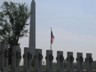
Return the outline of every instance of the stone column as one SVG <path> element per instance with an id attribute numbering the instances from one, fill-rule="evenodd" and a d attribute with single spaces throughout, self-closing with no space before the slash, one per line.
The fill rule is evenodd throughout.
<path id="1" fill-rule="evenodd" d="M 15 46 L 13 46 L 12 53 L 12 71 L 17 72 L 21 71 L 20 70 L 19 63 L 20 65 L 21 55 L 21 51 L 19 45 Z"/>
<path id="2" fill-rule="evenodd" d="M 83 58 L 82 53 L 77 53 L 77 60 L 76 58 L 77 62 L 77 70 L 78 72 L 82 72 L 83 70 Z"/>
<path id="3" fill-rule="evenodd" d="M 1 50 L 0 55 L 0 67 L 1 71 L 6 72 L 8 72 L 8 44 L 6 43 L 1 43 L 1 48 L 0 52 Z"/>
<path id="4" fill-rule="evenodd" d="M 3 56 L 4 58 L 2 50 L 3 46 L 2 48 L 2 43 L 0 41 L 0 70 L 3 71 L 3 63 L 4 59 Z"/>
<path id="5" fill-rule="evenodd" d="M 31 72 L 32 70 L 32 54 L 30 53 L 30 49 L 26 47 L 25 49 L 24 47 L 24 56 L 23 54 L 24 62 L 24 72 Z"/>
<path id="6" fill-rule="evenodd" d="M 68 72 L 73 72 L 73 60 L 74 62 L 73 52 L 67 52 L 67 68 Z"/>
<path id="7" fill-rule="evenodd" d="M 42 50 L 40 49 L 36 49 L 35 58 L 35 71 L 38 72 L 42 72 L 42 58 L 43 58 L 42 54 Z"/>
<path id="8" fill-rule="evenodd" d="M 91 53 L 87 53 L 86 56 L 85 60 L 87 68 L 87 72 L 92 72 L 93 66 L 93 61 L 92 54 Z"/>
<path id="9" fill-rule="evenodd" d="M 2 69 L 2 65 L 3 67 L 2 62 L 3 61 L 2 58 L 3 60 L 2 56 L 2 52 L 1 41 L 0 43 L 0 72 Z"/>
<path id="10" fill-rule="evenodd" d="M 47 72 L 52 72 L 53 70 L 51 69 L 53 69 L 52 65 L 53 59 L 53 51 L 51 50 L 47 50 L 46 53 L 46 64 Z"/>
<path id="11" fill-rule="evenodd" d="M 57 51 L 57 56 L 56 60 L 57 58 L 57 63 L 58 67 L 57 68 L 57 72 L 64 72 L 64 62 L 63 51 Z"/>

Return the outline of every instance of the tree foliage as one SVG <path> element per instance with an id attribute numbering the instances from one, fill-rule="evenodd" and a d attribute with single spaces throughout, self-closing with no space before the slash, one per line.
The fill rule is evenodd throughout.
<path id="1" fill-rule="evenodd" d="M 21 37 L 25 36 L 28 31 L 26 28 L 27 24 L 28 26 L 27 21 L 28 17 L 29 19 L 29 14 L 30 14 L 28 10 L 28 8 L 25 4 L 24 2 L 24 4 L 9 2 L 4 2 L 1 8 L 0 15 L 0 41 L 7 42 L 10 46 L 14 45 L 18 45 L 18 42 L 20 38 Z"/>
<path id="2" fill-rule="evenodd" d="M 27 25 L 27 21 L 28 19 L 30 14 L 28 9 L 26 5 L 25 6 L 25 2 L 24 4 L 18 3 L 8 2 L 4 2 L 1 8 L 0 15 L 0 42 L 7 42 L 9 45 L 9 59 L 8 57 L 9 61 L 8 59 L 9 62 L 7 63 L 12 64 L 12 48 L 13 50 L 12 46 L 17 45 L 18 45 L 18 44 L 20 37 L 21 37 L 25 36 L 28 31 L 26 27 L 27 27 L 28 23 Z"/>

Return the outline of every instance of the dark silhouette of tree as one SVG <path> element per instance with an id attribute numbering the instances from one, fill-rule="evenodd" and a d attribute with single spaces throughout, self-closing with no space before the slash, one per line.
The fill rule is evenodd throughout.
<path id="1" fill-rule="evenodd" d="M 4 2 L 1 8 L 0 15 L 0 41 L 3 42 L 7 42 L 9 45 L 9 64 L 11 64 L 12 60 L 11 62 L 12 58 L 11 60 L 12 56 L 12 46 L 20 44 L 18 43 L 20 38 L 24 36 L 26 36 L 26 34 L 28 31 L 28 29 L 26 28 L 28 24 L 27 25 L 27 21 L 28 19 L 30 14 L 28 8 L 24 2 L 24 4 L 18 3 L 8 2 Z"/>

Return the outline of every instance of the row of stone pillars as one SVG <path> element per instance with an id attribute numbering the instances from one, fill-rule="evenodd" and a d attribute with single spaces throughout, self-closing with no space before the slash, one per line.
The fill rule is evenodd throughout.
<path id="1" fill-rule="evenodd" d="M 87 69 L 86 67 L 85 72 L 93 72 L 93 66 L 92 68 L 93 64 L 92 66 L 93 62 L 92 55 L 91 53 L 87 53 L 86 56 L 86 58 L 84 62 L 83 55 L 82 53 L 77 53 L 77 57 L 76 59 L 77 63 L 77 67 L 78 68 L 74 69 L 73 64 L 74 59 L 73 54 L 73 52 L 68 52 L 67 55 L 67 60 L 66 58 L 67 65 L 67 69 L 64 68 L 64 62 L 65 60 L 63 55 L 63 51 L 57 51 L 57 58 L 56 56 L 57 64 L 57 69 L 54 71 L 59 72 L 74 72 L 75 69 L 75 72 L 82 72 L 84 71 L 83 67 L 83 63 L 85 62 L 87 66 Z M 40 72 L 44 71 L 42 69 L 42 58 L 43 60 L 42 50 L 40 49 L 36 49 L 35 52 L 35 56 L 32 55 L 30 48 L 24 48 L 24 56 L 23 54 L 24 62 L 23 71 L 25 72 L 29 72 L 33 71 L 32 68 L 32 63 L 33 61 L 35 65 L 34 67 L 34 71 L 36 72 Z M 3 72 L 7 72 L 9 71 L 8 62 L 8 45 L 3 43 L 0 43 L 0 70 Z M 14 48 L 12 52 L 12 72 L 20 72 L 20 66 L 19 66 L 21 58 L 21 54 L 19 46 L 13 46 Z M 46 72 L 53 72 L 53 68 L 52 65 L 54 57 L 53 55 L 53 51 L 51 50 L 47 50 L 46 53 L 46 58 L 45 56 L 46 62 Z"/>
<path id="2" fill-rule="evenodd" d="M 9 56 L 8 45 L 7 43 L 0 43 L 0 70 L 3 72 L 8 72 L 10 68 L 9 69 L 8 60 Z M 11 71 L 15 72 L 19 72 L 20 68 L 19 70 L 20 67 L 19 66 L 21 58 L 21 51 L 19 46 L 13 46 L 12 53 L 12 63 L 11 68 L 12 66 L 11 70 L 12 69 Z"/>
<path id="3" fill-rule="evenodd" d="M 77 53 L 77 58 L 76 59 L 77 63 L 77 67 L 78 68 L 74 69 L 73 62 L 74 61 L 73 52 L 67 52 L 67 60 L 66 58 L 67 64 L 67 69 L 65 70 L 64 67 L 64 62 L 63 51 L 57 51 L 57 58 L 56 56 L 57 64 L 57 69 L 54 71 L 59 72 L 66 72 L 66 71 L 69 72 L 75 72 L 73 71 L 78 72 L 84 72 L 82 71 L 89 72 L 93 72 L 93 63 L 92 54 L 91 53 L 87 53 L 86 56 L 85 61 L 84 61 L 83 56 L 83 54 L 81 53 Z M 42 68 L 42 58 L 43 58 L 42 54 L 42 50 L 40 49 L 36 49 L 36 53 L 34 58 L 35 60 L 35 70 L 33 71 L 38 72 L 42 72 L 43 71 Z M 31 59 L 32 55 L 30 53 L 30 49 L 26 48 L 25 47 L 24 54 L 25 52 L 24 62 L 24 66 L 25 68 L 23 69 L 27 69 L 24 71 L 29 72 L 31 72 L 31 68 L 32 70 L 31 65 L 32 61 L 31 63 L 32 60 Z M 46 53 L 46 58 L 45 56 L 46 62 L 46 72 L 53 72 L 53 68 L 52 65 L 54 57 L 53 55 L 53 51 L 51 50 L 47 50 Z M 87 66 L 87 67 L 84 71 L 83 67 L 83 64 L 84 62 L 85 62 L 85 63 Z M 28 55 L 30 56 L 27 56 Z"/>

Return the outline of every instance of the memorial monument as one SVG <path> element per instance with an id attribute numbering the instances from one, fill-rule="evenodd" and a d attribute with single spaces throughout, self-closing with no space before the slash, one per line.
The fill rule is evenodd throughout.
<path id="1" fill-rule="evenodd" d="M 30 29 L 29 42 L 29 47 L 33 56 L 35 53 L 35 47 L 36 49 L 35 44 L 36 40 L 35 42 L 36 37 L 35 39 L 36 35 L 36 23 L 35 19 L 36 19 L 35 13 L 36 11 L 35 4 L 35 0 L 32 0 L 31 7 L 31 11 L 30 24 Z"/>

